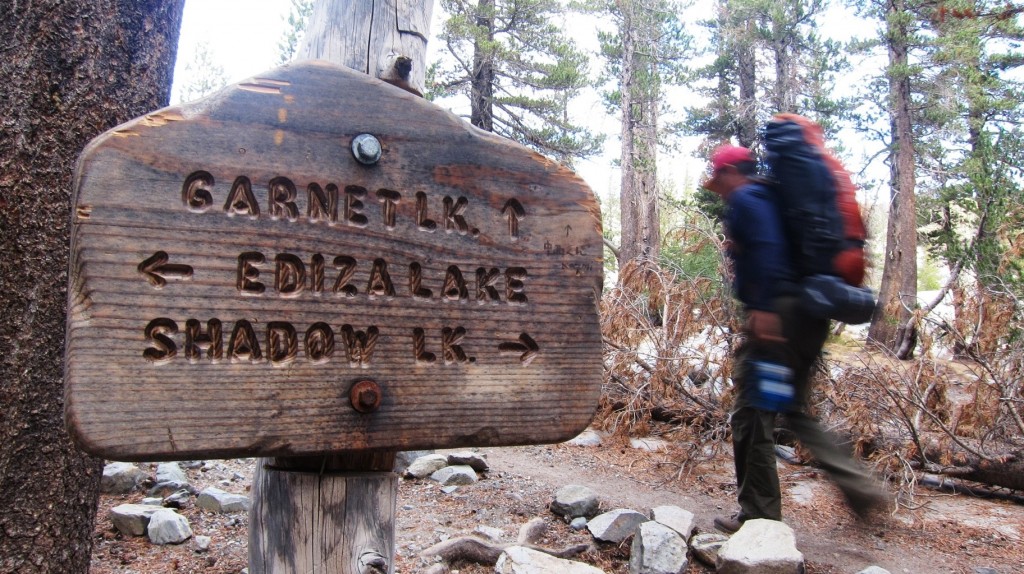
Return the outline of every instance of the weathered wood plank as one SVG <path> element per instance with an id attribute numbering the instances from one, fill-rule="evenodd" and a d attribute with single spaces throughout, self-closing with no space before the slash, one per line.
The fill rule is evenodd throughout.
<path id="1" fill-rule="evenodd" d="M 300 53 L 304 58 L 325 60 L 357 70 L 399 86 L 417 94 L 422 94 L 425 86 L 425 57 L 433 0 L 374 0 L 367 2 L 321 2 L 316 5 Z"/>
<path id="2" fill-rule="evenodd" d="M 602 278 L 600 215 L 594 195 L 575 174 L 515 144 L 474 129 L 443 110 L 390 85 L 321 61 L 285 66 L 192 105 L 164 109 L 112 130 L 89 145 L 76 170 L 66 367 L 68 423 L 81 446 L 96 454 L 120 460 L 268 456 L 554 442 L 569 438 L 588 424 L 600 395 L 601 359 L 597 306 Z M 375 411 L 359 413 L 353 405 L 354 384 L 367 379 L 377 385 L 380 402 Z M 353 154 L 354 137 L 371 133 L 382 145 L 379 162 L 362 165 Z"/>
<path id="3" fill-rule="evenodd" d="M 329 472 L 300 472 L 276 469 L 261 463 L 253 477 L 253 506 L 250 517 L 249 570 L 254 574 L 297 572 L 391 572 L 394 553 L 394 521 L 397 499 L 397 475 L 390 472 L 375 472 L 336 474 Z M 378 570 L 363 568 L 372 560 L 377 560 Z"/>

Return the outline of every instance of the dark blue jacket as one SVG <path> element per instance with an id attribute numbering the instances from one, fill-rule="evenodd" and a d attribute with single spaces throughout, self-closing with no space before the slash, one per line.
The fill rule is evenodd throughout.
<path id="1" fill-rule="evenodd" d="M 750 183 L 734 191 L 727 200 L 726 228 L 731 243 L 729 254 L 734 264 L 735 279 L 734 288 L 737 297 L 749 309 L 774 312 L 772 301 L 775 296 L 792 293 L 794 284 L 791 263 L 779 210 L 771 190 L 760 183 Z"/>

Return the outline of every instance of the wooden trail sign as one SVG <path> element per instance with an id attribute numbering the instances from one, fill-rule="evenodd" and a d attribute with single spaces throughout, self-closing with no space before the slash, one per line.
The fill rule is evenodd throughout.
<path id="1" fill-rule="evenodd" d="M 66 363 L 66 416 L 73 436 L 86 451 L 115 460 L 145 460 L 295 455 L 554 442 L 574 436 L 592 420 L 601 382 L 601 343 L 597 307 L 602 281 L 600 210 L 590 189 L 570 171 L 514 143 L 480 131 L 424 100 L 366 75 L 320 61 L 287 65 L 191 105 L 167 108 L 115 128 L 93 141 L 81 156 L 75 178 Z"/>

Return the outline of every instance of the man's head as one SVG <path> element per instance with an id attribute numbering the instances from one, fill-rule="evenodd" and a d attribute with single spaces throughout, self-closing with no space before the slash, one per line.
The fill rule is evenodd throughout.
<path id="1" fill-rule="evenodd" d="M 726 144 L 720 146 L 714 150 L 711 156 L 712 173 L 709 179 L 703 183 L 703 187 L 722 197 L 726 198 L 737 188 L 747 183 L 750 177 L 756 173 L 756 164 L 749 149 L 743 147 Z"/>

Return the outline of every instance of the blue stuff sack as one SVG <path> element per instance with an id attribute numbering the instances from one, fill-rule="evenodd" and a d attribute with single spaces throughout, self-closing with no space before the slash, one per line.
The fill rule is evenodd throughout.
<path id="1" fill-rule="evenodd" d="M 796 404 L 795 388 L 792 383 L 793 370 L 785 365 L 765 360 L 756 360 L 751 362 L 754 387 L 752 397 L 754 407 L 765 411 L 784 412 L 791 410 Z"/>
<path id="2" fill-rule="evenodd" d="M 800 283 L 800 297 L 803 308 L 812 315 L 821 318 L 831 319 L 849 324 L 861 324 L 870 320 L 876 307 L 876 302 L 873 291 L 866 287 L 853 287 L 837 276 L 820 274 L 803 277 Z"/>

